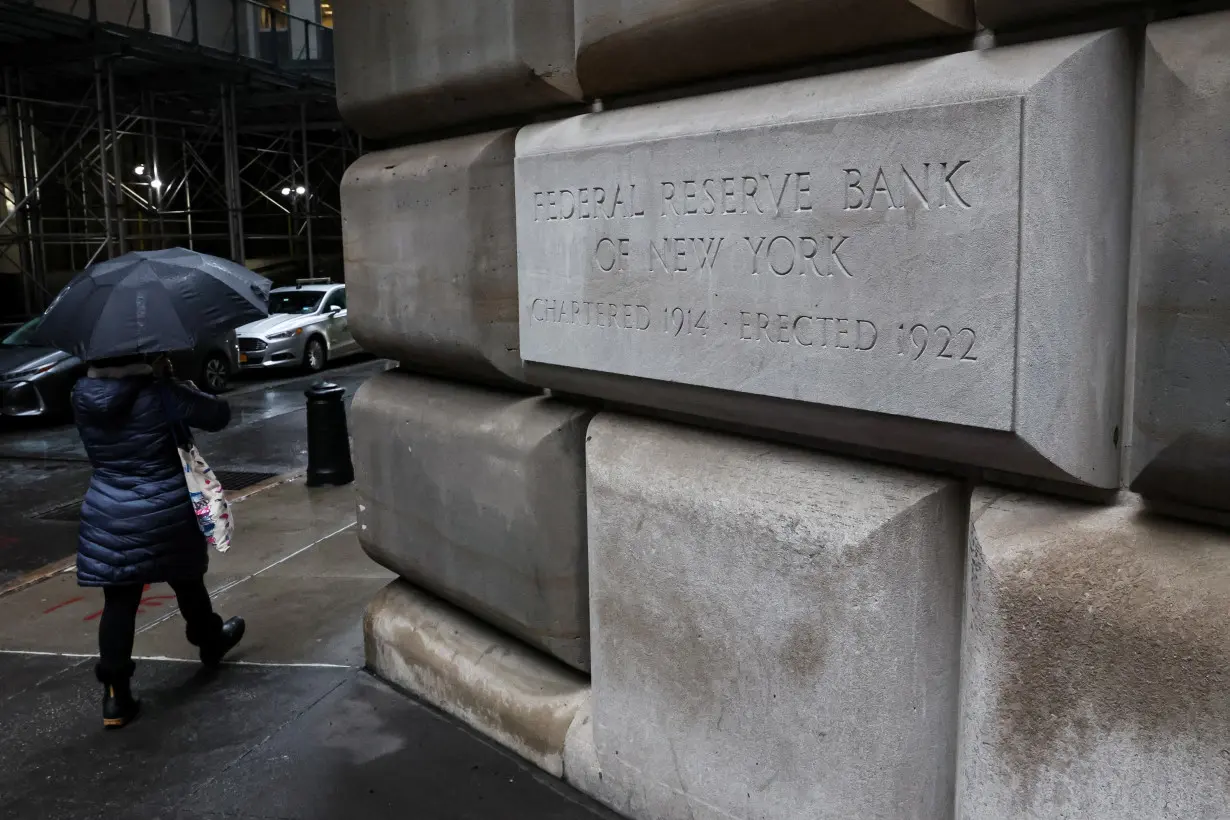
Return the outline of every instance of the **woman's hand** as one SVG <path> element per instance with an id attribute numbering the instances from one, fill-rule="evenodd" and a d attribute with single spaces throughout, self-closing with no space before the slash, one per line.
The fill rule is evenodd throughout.
<path id="1" fill-rule="evenodd" d="M 174 369 L 171 361 L 168 356 L 164 355 L 157 358 L 152 364 L 153 374 L 160 379 L 174 379 Z"/>

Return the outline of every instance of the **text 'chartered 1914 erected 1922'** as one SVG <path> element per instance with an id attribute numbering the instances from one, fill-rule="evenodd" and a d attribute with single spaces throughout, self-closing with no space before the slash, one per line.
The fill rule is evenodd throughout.
<path id="1" fill-rule="evenodd" d="M 522 355 L 527 361 L 1003 430 L 1011 429 L 1016 317 L 1020 107 L 1017 99 L 1005 98 L 834 120 L 805 121 L 615 145 L 577 145 L 518 156 L 517 208 Z M 977 121 L 975 130 L 953 127 L 964 121 Z"/>

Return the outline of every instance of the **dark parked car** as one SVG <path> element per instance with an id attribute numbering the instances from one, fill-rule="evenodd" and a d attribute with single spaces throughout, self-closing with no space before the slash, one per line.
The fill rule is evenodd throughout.
<path id="1" fill-rule="evenodd" d="M 35 346 L 28 341 L 42 320 L 38 317 L 23 325 L 0 342 L 0 415 L 14 417 L 70 416 L 70 394 L 75 383 L 87 370 L 85 363 L 71 355 L 51 348 Z M 238 371 L 238 356 L 236 336 L 232 331 L 221 338 L 200 345 L 197 350 L 173 354 L 172 358 L 176 373 L 180 378 L 193 380 L 200 388 L 215 394 L 227 391 L 232 375 Z"/>

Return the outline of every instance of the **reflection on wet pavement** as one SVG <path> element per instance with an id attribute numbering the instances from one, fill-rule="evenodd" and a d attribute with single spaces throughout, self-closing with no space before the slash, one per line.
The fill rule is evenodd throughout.
<path id="1" fill-rule="evenodd" d="M 72 515 L 40 518 L 40 512 L 80 500 L 89 479 L 90 468 L 76 430 L 71 423 L 38 424 L 5 420 L 0 421 L 0 554 L 0 590 L 18 578 L 68 558 L 75 553 L 77 525 Z M 215 469 L 282 474 L 306 467 L 307 460 L 305 389 L 322 378 L 344 386 L 350 399 L 364 381 L 390 366 L 386 361 L 361 360 L 333 368 L 318 376 L 282 376 L 274 380 L 242 380 L 225 397 L 232 406 L 232 423 L 226 430 L 213 434 L 198 433 L 197 444 Z"/>

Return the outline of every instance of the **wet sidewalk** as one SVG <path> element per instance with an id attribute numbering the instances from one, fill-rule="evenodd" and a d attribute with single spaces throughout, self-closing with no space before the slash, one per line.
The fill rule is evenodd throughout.
<path id="1" fill-rule="evenodd" d="M 17 579 L 36 570 L 49 569 L 75 552 L 80 500 L 90 479 L 91 469 L 75 426 L 69 422 L 28 424 L 0 419 L 0 544 L 0 592 Z M 277 380 L 244 381 L 224 396 L 232 408 L 232 423 L 220 433 L 197 433 L 198 443 L 227 486 L 241 486 L 306 466 L 306 409 L 303 391 L 312 383 L 324 377 L 346 388 L 348 402 L 363 382 L 390 365 L 380 360 L 362 360 L 339 365 L 320 376 L 290 376 Z"/>
<path id="2" fill-rule="evenodd" d="M 244 615 L 249 629 L 244 641 L 217 673 L 203 672 L 186 640 L 170 589 L 157 585 L 149 588 L 138 619 L 136 688 L 144 703 L 141 718 L 121 732 L 103 733 L 99 689 L 92 672 L 102 592 L 77 588 L 72 572 L 61 573 L 0 599 L 0 818 L 369 818 L 533 818 L 558 819 L 614 817 L 589 800 L 478 737 L 459 724 L 368 676 L 362 667 L 362 614 L 368 600 L 393 577 L 362 554 L 354 530 L 354 501 L 350 488 L 309 489 L 298 478 L 255 493 L 235 505 L 240 537 L 230 554 L 214 555 L 208 582 L 219 613 Z"/>

